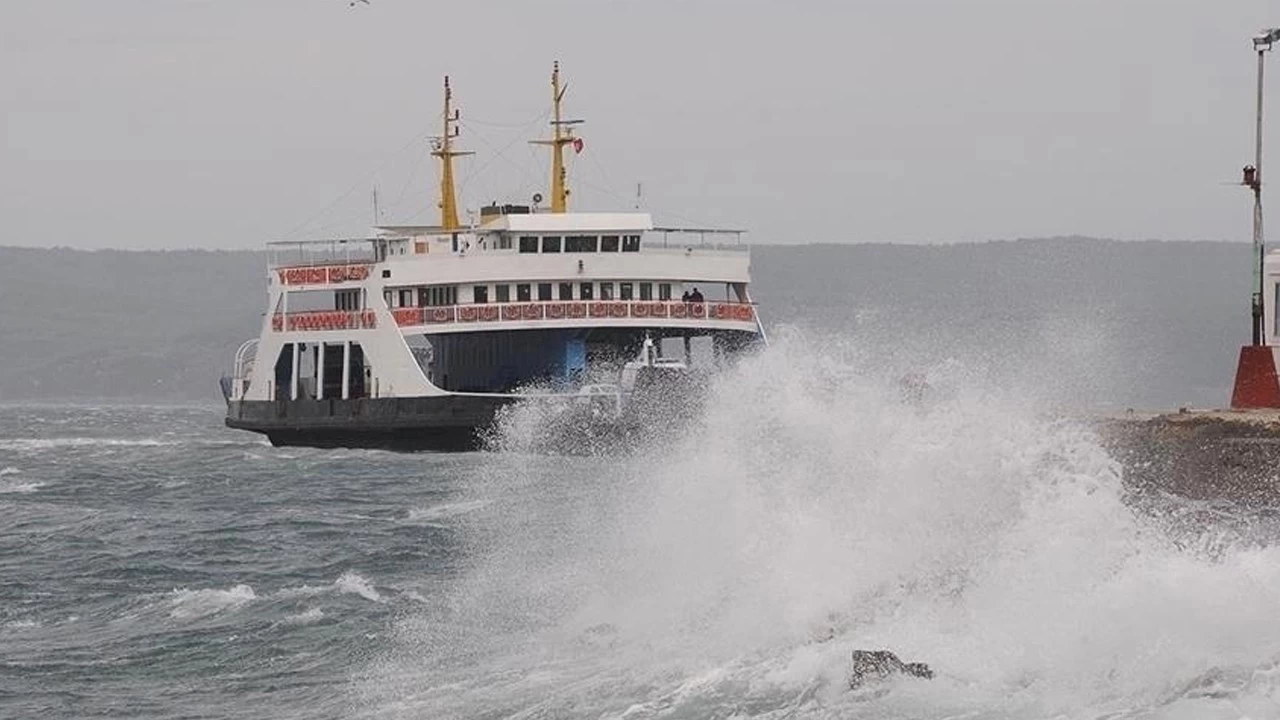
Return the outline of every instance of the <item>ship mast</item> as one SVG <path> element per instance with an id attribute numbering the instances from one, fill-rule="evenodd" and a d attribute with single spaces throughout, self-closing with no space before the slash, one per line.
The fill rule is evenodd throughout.
<path id="1" fill-rule="evenodd" d="M 452 106 L 452 93 L 448 76 L 444 76 L 444 85 L 443 135 L 433 139 L 435 147 L 431 155 L 441 159 L 442 169 L 439 207 L 441 211 L 441 228 L 446 231 L 458 231 L 461 227 L 458 216 L 452 158 L 474 153 L 453 150 L 452 140 L 460 133 L 457 123 L 460 119 L 460 112 Z"/>
<path id="2" fill-rule="evenodd" d="M 566 145 L 573 145 L 577 151 L 581 149 L 581 139 L 574 136 L 572 126 L 582 123 L 582 120 L 568 120 L 562 119 L 561 101 L 568 88 L 567 83 L 562 87 L 560 83 L 558 60 L 553 64 L 552 82 L 553 116 L 551 123 L 553 130 L 552 139 L 530 141 L 534 144 L 551 146 L 552 152 L 551 191 L 551 210 L 554 214 L 567 212 L 567 201 L 570 191 L 567 186 L 563 150 Z"/>

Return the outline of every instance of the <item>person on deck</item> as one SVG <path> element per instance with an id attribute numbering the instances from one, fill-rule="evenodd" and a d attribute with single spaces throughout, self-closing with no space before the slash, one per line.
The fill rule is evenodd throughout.
<path id="1" fill-rule="evenodd" d="M 689 301 L 695 303 L 704 303 L 704 298 L 702 294 L 699 289 L 695 286 L 691 294 L 690 293 Z"/>

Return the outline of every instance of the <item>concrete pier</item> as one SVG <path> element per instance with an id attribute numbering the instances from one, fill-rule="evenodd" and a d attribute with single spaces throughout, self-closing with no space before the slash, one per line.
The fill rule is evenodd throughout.
<path id="1" fill-rule="evenodd" d="M 1103 443 L 1114 458 L 1123 465 L 1126 485 L 1136 491 L 1164 491 L 1199 500 L 1229 500 L 1254 504 L 1274 504 L 1280 501 L 1280 410 L 1199 410 L 1183 409 L 1172 412 L 1129 412 L 1095 418 L 1094 422 Z"/>

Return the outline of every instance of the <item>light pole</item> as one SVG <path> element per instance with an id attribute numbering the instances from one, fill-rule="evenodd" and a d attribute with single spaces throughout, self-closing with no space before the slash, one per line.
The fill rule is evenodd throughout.
<path id="1" fill-rule="evenodd" d="M 1254 195 L 1253 236 L 1254 262 L 1254 277 L 1252 299 L 1252 343 L 1256 346 L 1262 345 L 1264 334 L 1263 299 L 1263 274 L 1264 250 L 1261 191 L 1262 185 L 1262 156 L 1264 56 L 1280 38 L 1280 28 L 1266 29 L 1262 34 L 1253 38 L 1253 46 L 1257 54 L 1257 106 L 1255 135 L 1256 139 L 1255 160 L 1253 165 L 1245 167 L 1242 184 L 1250 188 Z"/>

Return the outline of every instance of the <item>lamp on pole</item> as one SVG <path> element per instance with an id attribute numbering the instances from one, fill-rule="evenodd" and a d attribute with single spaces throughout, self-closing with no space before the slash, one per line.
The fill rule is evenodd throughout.
<path id="1" fill-rule="evenodd" d="M 1252 190 L 1254 195 L 1253 233 L 1254 265 L 1254 277 L 1252 297 L 1252 341 L 1255 346 L 1262 345 L 1264 334 L 1263 299 L 1263 274 L 1264 250 L 1261 191 L 1262 187 L 1262 156 L 1264 57 L 1274 44 L 1280 41 L 1280 28 L 1272 28 L 1253 38 L 1253 46 L 1258 58 L 1257 75 L 1257 102 L 1255 135 L 1256 143 L 1254 164 L 1244 168 L 1242 184 Z"/>

